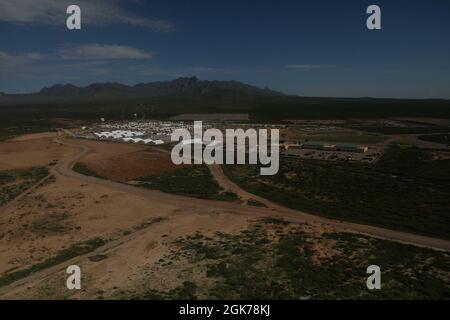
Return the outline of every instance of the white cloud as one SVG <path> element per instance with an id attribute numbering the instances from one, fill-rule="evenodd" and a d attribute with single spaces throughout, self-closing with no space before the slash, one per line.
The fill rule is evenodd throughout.
<path id="1" fill-rule="evenodd" d="M 318 69 L 331 68 L 335 66 L 326 65 L 322 65 L 306 64 L 289 64 L 291 65 L 287 65 L 284 67 L 291 69 L 306 69 L 304 70 Z"/>
<path id="2" fill-rule="evenodd" d="M 193 66 L 195 67 L 190 67 L 184 70 L 187 72 L 191 74 L 222 74 L 227 75 L 225 74 L 232 75 L 237 74 L 260 73 L 271 73 L 272 71 L 273 70 L 262 68 L 258 68 L 254 69 L 250 68 L 223 68 L 211 67 Z"/>
<path id="3" fill-rule="evenodd" d="M 15 68 L 23 66 L 34 62 L 40 60 L 44 59 L 44 55 L 37 53 L 14 54 L 0 51 L 0 70 L 6 71 L 7 70 L 12 70 Z"/>
<path id="4" fill-rule="evenodd" d="M 80 6 L 82 18 L 82 24 L 95 25 L 129 25 L 139 27 L 146 27 L 158 32 L 168 32 L 173 31 L 174 27 L 167 21 L 160 19 L 149 19 L 129 12 L 123 5 L 124 0 L 76 0 L 76 4 Z M 65 25 L 67 17 L 66 10 L 69 5 L 74 4 L 74 1 L 68 0 L 0 0 L 0 21 L 25 24 L 29 23 L 38 24 Z"/>
<path id="5" fill-rule="evenodd" d="M 180 77 L 186 77 L 195 75 L 200 76 L 212 76 L 219 75 L 232 76 L 236 76 L 246 74 L 253 74 L 272 73 L 273 71 L 269 69 L 259 68 L 252 69 L 250 68 L 247 69 L 243 68 L 227 68 L 213 67 L 197 66 L 174 68 L 163 68 L 157 67 L 140 64 L 129 67 L 134 74 L 141 76 L 157 76 Z"/>
<path id="6" fill-rule="evenodd" d="M 86 44 L 73 47 L 69 47 L 67 46 L 63 49 L 59 51 L 58 56 L 64 59 L 95 59 L 99 60 L 108 59 L 148 59 L 152 57 L 152 55 L 141 50 L 132 47 L 120 45 L 107 45 L 97 44 Z"/>

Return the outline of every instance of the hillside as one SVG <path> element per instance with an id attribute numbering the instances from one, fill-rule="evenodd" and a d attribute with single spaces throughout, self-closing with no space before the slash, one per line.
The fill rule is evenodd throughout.
<path id="1" fill-rule="evenodd" d="M 246 100 L 262 97 L 272 97 L 281 96 L 284 94 L 267 89 L 262 89 L 235 81 L 202 81 L 195 77 L 179 78 L 172 81 L 164 81 L 141 83 L 131 86 L 118 83 L 96 83 L 83 87 L 70 84 L 57 84 L 50 87 L 46 87 L 36 93 L 24 94 L 0 94 L 0 105 L 36 104 L 43 103 L 59 103 L 98 102 L 116 100 L 122 100 L 146 99 L 165 96 L 193 98 L 213 98 L 221 100 L 237 99 Z"/>
<path id="2" fill-rule="evenodd" d="M 131 86 L 118 83 L 95 83 L 84 87 L 67 84 L 58 84 L 44 88 L 38 92 L 27 94 L 10 94 L 0 93 L 0 122 L 4 127 L 11 126 L 36 125 L 37 121 L 53 118 L 61 118 L 93 120 L 103 117 L 110 119 L 131 119 L 136 112 L 140 118 L 153 118 L 166 119 L 183 113 L 248 113 L 251 119 L 270 121 L 294 119 L 338 119 L 361 118 L 412 117 L 450 118 L 450 100 L 434 99 L 423 100 L 401 99 L 305 97 L 288 95 L 265 88 L 263 89 L 236 81 L 206 81 L 191 77 L 165 81 L 142 83 Z"/>

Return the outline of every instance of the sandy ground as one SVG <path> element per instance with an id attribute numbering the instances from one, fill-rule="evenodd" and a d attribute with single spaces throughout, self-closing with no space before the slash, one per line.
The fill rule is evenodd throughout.
<path id="1" fill-rule="evenodd" d="M 168 289 L 179 286 L 181 281 L 177 269 L 169 266 L 157 274 L 150 274 L 154 266 L 171 248 L 170 243 L 179 237 L 193 234 L 198 231 L 206 235 L 211 235 L 216 231 L 236 233 L 248 224 L 248 218 L 226 214 L 217 215 L 208 213 L 201 213 L 179 212 L 171 217 L 146 229 L 121 238 L 95 252 L 78 258 L 54 269 L 44 277 L 31 278 L 25 285 L 15 287 L 3 294 L 0 292 L 0 298 L 23 298 L 27 299 L 62 298 L 91 299 L 102 295 L 111 298 L 116 296 L 121 292 L 136 293 L 141 289 L 149 288 L 160 289 Z M 68 291 L 65 286 L 65 266 L 70 264 L 77 264 L 83 271 L 83 288 L 79 291 Z M 100 261 L 90 261 L 89 257 L 100 255 L 106 257 Z"/>
<path id="2" fill-rule="evenodd" d="M 46 132 L 42 133 L 36 133 L 23 135 L 12 139 L 9 141 L 26 141 L 39 140 L 48 138 L 52 138 L 57 136 L 57 133 L 55 132 Z"/>
<path id="3" fill-rule="evenodd" d="M 0 241 L 0 273 L 17 268 L 30 266 L 42 261 L 74 243 L 98 237 L 112 237 L 116 234 L 142 223 L 147 219 L 157 216 L 164 217 L 176 210 L 178 207 L 153 203 L 139 197 L 111 190 L 105 187 L 82 184 L 76 181 L 59 176 L 56 181 L 43 186 L 21 200 L 0 216 L 1 233 L 5 235 Z"/>
<path id="4" fill-rule="evenodd" d="M 52 138 L 56 136 L 56 133 L 40 133 L 22 136 L 2 143 L 0 143 L 0 170 L 4 170 L 38 166 L 47 166 L 53 161 L 59 159 L 75 154 L 76 150 L 75 149 L 57 145 L 53 142 Z"/>
<path id="5" fill-rule="evenodd" d="M 56 179 L 44 183 L 21 198 L 3 211 L 0 217 L 0 275 L 9 274 L 16 271 L 25 269 L 56 255 L 60 250 L 68 248 L 73 244 L 96 238 L 106 239 L 112 243 L 100 249 L 107 252 L 108 258 L 101 262 L 93 263 L 88 258 L 94 253 L 75 259 L 82 267 L 87 279 L 91 279 L 86 291 L 78 292 L 76 297 L 93 298 L 98 290 L 114 292 L 114 287 L 124 289 L 136 287 L 140 280 L 137 271 L 159 259 L 169 249 L 161 243 L 161 235 L 167 235 L 166 240 L 170 240 L 199 231 L 203 233 L 222 231 L 232 232 L 246 226 L 250 216 L 224 209 L 218 210 L 211 206 L 199 206 L 194 202 L 191 206 L 187 201 L 156 200 L 160 198 L 156 192 L 156 198 L 150 198 L 95 184 L 86 183 L 56 174 Z M 0 152 L 7 157 L 2 157 L 2 169 L 11 169 L 31 166 L 46 165 L 52 161 L 70 157 L 77 153 L 76 149 L 53 143 L 54 134 L 27 136 L 0 144 Z M 51 298 L 56 298 L 55 293 L 61 287 L 61 298 L 66 294 L 65 283 L 58 283 L 58 277 L 66 278 L 66 274 L 57 268 L 68 266 L 70 261 L 54 269 L 51 268 L 38 276 L 27 278 L 23 284 L 16 282 L 12 288 L 2 288 L 1 298 L 39 298 L 46 297 L 45 290 L 51 288 Z M 80 141 L 80 144 L 91 146 L 93 151 L 85 158 L 90 163 L 114 159 L 136 159 L 136 156 L 151 157 L 168 155 L 148 151 L 145 147 Z M 137 232 L 142 226 L 156 218 L 165 219 L 156 225 Z M 171 277 L 158 279 L 167 285 L 177 280 L 176 274 Z"/>
<path id="6" fill-rule="evenodd" d="M 170 155 L 164 152 L 159 152 L 157 149 L 143 146 L 105 142 L 101 143 L 85 140 L 80 140 L 80 144 L 87 146 L 93 151 L 81 160 L 91 169 L 101 176 L 110 180 L 123 182 L 132 180 L 143 176 L 152 175 L 157 175 L 172 171 L 182 167 L 173 164 L 171 160 Z"/>
<path id="7" fill-rule="evenodd" d="M 33 139 L 10 141 L 0 144 L 0 154 L 6 155 L 7 161 L 2 157 L 2 164 L 5 169 L 45 164 L 55 158 L 61 161 L 52 171 L 56 179 L 45 183 L 26 195 L 0 214 L 0 275 L 8 274 L 31 266 L 57 254 L 57 252 L 74 244 L 98 237 L 107 240 L 107 244 L 88 254 L 80 256 L 24 278 L 0 289 L 0 298 L 93 298 L 106 294 L 112 297 L 122 291 L 132 291 L 142 285 L 144 276 L 154 289 L 172 287 L 180 281 L 177 270 L 170 267 L 162 274 L 151 275 L 152 266 L 170 249 L 167 243 L 181 236 L 192 234 L 198 231 L 206 235 L 217 231 L 232 232 L 245 228 L 249 222 L 261 217 L 280 216 L 290 221 L 301 224 L 307 223 L 312 232 L 322 232 L 326 230 L 346 230 L 425 246 L 450 247 L 449 242 L 378 228 L 330 220 L 283 208 L 262 199 L 269 208 L 258 208 L 232 203 L 188 198 L 130 186 L 114 182 L 79 175 L 70 170 L 71 165 L 86 156 L 85 161 L 100 161 L 116 157 L 124 157 L 141 152 L 141 146 L 121 145 L 69 139 L 65 140 L 63 145 L 56 143 L 52 136 Z M 65 286 L 65 268 L 72 264 L 81 265 L 83 272 L 83 290 L 75 292 L 67 290 Z M 255 198 L 228 181 L 219 168 L 211 171 L 221 185 L 247 198 Z M 91 261 L 92 255 L 103 255 L 102 261 Z M 164 219 L 155 223 L 149 223 L 155 219 Z M 325 250 L 322 255 L 331 254 Z M 12 161 L 16 156 L 17 162 Z"/>

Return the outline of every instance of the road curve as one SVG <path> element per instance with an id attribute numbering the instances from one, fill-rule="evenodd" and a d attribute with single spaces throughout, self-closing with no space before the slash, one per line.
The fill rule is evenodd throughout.
<path id="1" fill-rule="evenodd" d="M 340 221 L 305 213 L 297 210 L 287 208 L 247 192 L 229 180 L 224 174 L 220 166 L 214 166 L 210 168 L 213 175 L 218 182 L 227 189 L 231 190 L 239 195 L 243 195 L 247 198 L 255 199 L 265 204 L 269 208 L 261 208 L 248 206 L 236 203 L 231 203 L 219 201 L 199 199 L 165 193 L 159 191 L 141 188 L 108 180 L 82 175 L 72 170 L 73 165 L 93 150 L 86 146 L 61 140 L 59 136 L 53 140 L 57 143 L 78 149 L 80 152 L 76 155 L 64 160 L 52 169 L 54 174 L 76 179 L 82 182 L 106 186 L 120 191 L 142 196 L 152 201 L 173 204 L 179 204 L 181 207 L 187 204 L 190 206 L 209 207 L 226 210 L 231 210 L 241 214 L 265 216 L 277 216 L 291 222 L 306 222 L 324 224 L 332 226 L 341 231 L 366 235 L 377 238 L 389 240 L 401 243 L 443 251 L 450 251 L 450 241 L 431 237 L 377 227 L 362 224 Z"/>

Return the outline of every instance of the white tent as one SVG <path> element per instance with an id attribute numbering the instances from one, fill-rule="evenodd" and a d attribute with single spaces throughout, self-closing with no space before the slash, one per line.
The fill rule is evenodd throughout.
<path id="1" fill-rule="evenodd" d="M 202 139 L 198 138 L 193 139 L 183 140 L 182 143 L 183 145 L 192 144 L 203 144 L 203 143 Z"/>

